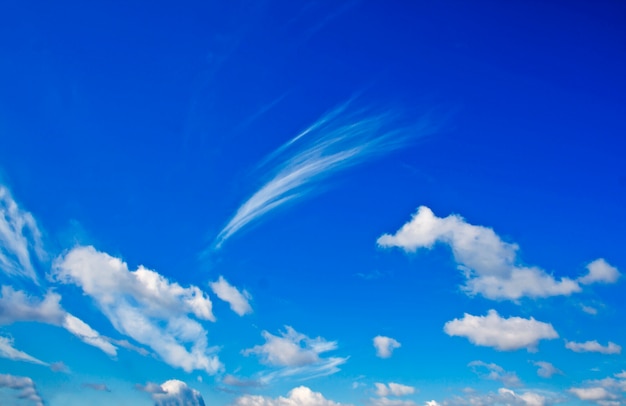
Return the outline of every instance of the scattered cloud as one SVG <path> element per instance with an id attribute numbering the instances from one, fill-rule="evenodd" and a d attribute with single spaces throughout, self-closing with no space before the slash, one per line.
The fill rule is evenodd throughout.
<path id="1" fill-rule="evenodd" d="M 588 272 L 585 276 L 578 278 L 579 283 L 587 285 L 594 283 L 614 283 L 620 278 L 620 273 L 617 268 L 614 267 L 609 264 L 602 258 L 600 258 L 587 265 Z"/>
<path id="2" fill-rule="evenodd" d="M 373 344 L 376 350 L 376 355 L 381 358 L 387 358 L 391 357 L 394 350 L 401 347 L 401 344 L 396 340 L 392 338 L 384 336 L 377 336 L 373 338 Z"/>
<path id="3" fill-rule="evenodd" d="M 582 305 L 581 308 L 583 311 L 584 312 L 591 315 L 596 315 L 598 312 L 599 311 L 595 308 L 590 306 Z"/>
<path id="4" fill-rule="evenodd" d="M 229 303 L 231 309 L 236 313 L 241 316 L 252 313 L 252 308 L 249 303 L 251 296 L 245 289 L 242 294 L 238 289 L 231 285 L 220 275 L 218 281 L 210 283 L 210 286 L 213 292 L 222 300 Z"/>
<path id="5" fill-rule="evenodd" d="M 111 391 L 106 384 L 100 383 L 83 383 L 82 386 L 83 387 L 91 389 L 98 391 L 107 392 L 111 392 Z"/>
<path id="6" fill-rule="evenodd" d="M 581 400 L 594 401 L 607 400 L 611 399 L 615 399 L 618 397 L 616 395 L 609 392 L 603 387 L 576 388 L 575 388 L 569 388 L 569 392 L 573 394 Z"/>
<path id="7" fill-rule="evenodd" d="M 78 247 L 73 249 L 55 261 L 54 268 L 54 277 L 64 283 L 72 283 L 81 287 L 84 292 L 92 298 L 117 331 L 151 348 L 169 365 L 181 368 L 187 372 L 195 370 L 203 370 L 210 374 L 214 374 L 222 368 L 217 356 L 211 354 L 216 350 L 208 348 L 207 333 L 199 322 L 189 317 L 190 313 L 200 320 L 215 321 L 212 311 L 212 304 L 208 296 L 196 286 L 184 288 L 175 282 L 171 282 L 156 272 L 140 266 L 134 271 L 130 271 L 126 263 L 92 247 Z"/>
<path id="8" fill-rule="evenodd" d="M 424 125 L 399 128 L 397 117 L 390 113 L 373 115 L 364 110 L 349 110 L 349 103 L 345 103 L 323 116 L 312 125 L 273 152 L 259 167 L 271 166 L 263 177 L 269 180 L 247 200 L 242 204 L 228 223 L 219 234 L 214 243 L 214 248 L 218 250 L 226 240 L 244 227 L 273 210 L 302 198 L 313 191 L 318 183 L 336 172 L 356 165 L 368 159 L 402 147 L 411 139 L 433 131 Z"/>
<path id="9" fill-rule="evenodd" d="M 583 385 L 579 387 L 573 387 L 567 390 L 581 400 L 593 402 L 601 406 L 618 406 L 626 403 L 626 398 L 624 395 L 626 391 L 626 372 L 615 373 L 612 377 L 596 380 L 586 380 Z"/>
<path id="10" fill-rule="evenodd" d="M 32 260 L 42 261 L 47 257 L 44 250 L 40 231 L 32 214 L 21 209 L 12 197 L 10 191 L 6 186 L 0 185 L 0 269 L 8 275 L 25 277 L 38 284 L 37 274 Z"/>
<path id="11" fill-rule="evenodd" d="M 500 387 L 497 392 L 479 393 L 473 391 L 469 392 L 462 396 L 454 396 L 439 403 L 435 401 L 427 402 L 426 406 L 492 406 L 496 405 L 519 406 L 546 406 L 560 401 L 561 398 L 551 393 L 546 393 L 528 390 L 522 392 Z"/>
<path id="12" fill-rule="evenodd" d="M 305 386 L 300 386 L 291 390 L 286 397 L 273 398 L 256 395 L 245 395 L 236 399 L 233 404 L 235 406 L 342 406 L 342 404 L 326 399 L 320 392 L 314 392 L 309 388 Z"/>
<path id="13" fill-rule="evenodd" d="M 69 373 L 70 370 L 69 369 L 63 362 L 59 361 L 60 362 L 55 362 L 51 364 L 50 365 L 50 369 L 54 372 L 60 372 Z"/>
<path id="14" fill-rule="evenodd" d="M 621 354 L 621 346 L 618 345 L 612 342 L 608 342 L 606 346 L 601 345 L 598 341 L 595 340 L 578 343 L 580 342 L 566 341 L 565 347 L 575 352 L 595 352 L 605 354 Z"/>
<path id="15" fill-rule="evenodd" d="M 493 309 L 485 316 L 476 316 L 465 313 L 463 319 L 455 319 L 444 324 L 444 330 L 448 335 L 465 337 L 475 345 L 491 347 L 501 351 L 510 351 L 525 348 L 529 351 L 535 351 L 539 341 L 543 339 L 554 339 L 559 337 L 551 324 L 538 321 L 533 318 L 527 319 L 517 317 L 503 318 Z"/>
<path id="16" fill-rule="evenodd" d="M 50 365 L 26 353 L 16 349 L 13 346 L 13 340 L 12 338 L 0 336 L 0 357 L 16 361 L 23 361 L 45 366 Z"/>
<path id="17" fill-rule="evenodd" d="M 427 207 L 421 206 L 411 220 L 393 235 L 385 234 L 378 239 L 378 245 L 382 247 L 398 247 L 408 252 L 414 252 L 420 248 L 431 248 L 437 243 L 444 243 L 451 247 L 455 260 L 467 279 L 464 289 L 469 295 L 479 294 L 489 299 L 500 300 L 517 300 L 523 297 L 533 298 L 566 295 L 582 291 L 578 281 L 582 283 L 609 282 L 615 278 L 616 269 L 609 266 L 602 259 L 594 261 L 588 266 L 589 274 L 576 280 L 564 277 L 558 280 L 540 268 L 519 265 L 517 245 L 503 241 L 491 228 L 469 224 L 461 216 L 453 215 L 443 218 L 438 217 Z"/>
<path id="18" fill-rule="evenodd" d="M 544 378 L 551 378 L 553 375 L 558 374 L 562 375 L 564 373 L 558 369 L 552 364 L 548 362 L 542 361 L 536 361 L 538 362 L 533 362 L 533 365 L 539 367 L 537 371 L 537 375 Z"/>
<path id="19" fill-rule="evenodd" d="M 222 380 L 222 383 L 232 386 L 243 388 L 259 387 L 263 384 L 258 380 L 252 379 L 246 379 L 227 374 Z"/>
<path id="20" fill-rule="evenodd" d="M 500 366 L 494 363 L 488 363 L 479 360 L 468 363 L 468 366 L 472 368 L 472 371 L 483 378 L 491 380 L 498 381 L 507 386 L 521 386 L 522 384 L 516 373 L 506 371 Z M 484 373 L 485 369 L 487 373 Z"/>
<path id="21" fill-rule="evenodd" d="M 31 378 L 16 376 L 8 374 L 0 374 L 0 388 L 7 388 L 19 391 L 17 398 L 20 399 L 30 401 L 32 405 L 39 406 L 43 406 L 44 404 L 43 400 L 36 389 L 35 385 Z"/>
<path id="22" fill-rule="evenodd" d="M 407 395 L 414 394 L 416 391 L 414 387 L 391 382 L 387 384 L 381 383 L 375 383 L 376 389 L 376 395 L 381 397 L 394 396 L 403 396 Z"/>
<path id="23" fill-rule="evenodd" d="M 135 385 L 135 388 L 141 391 L 151 394 L 152 398 L 155 403 L 155 406 L 205 406 L 205 403 L 199 391 L 191 388 L 183 381 L 172 379 L 174 380 L 169 380 L 160 385 L 155 383 L 150 382 L 145 385 Z"/>
<path id="24" fill-rule="evenodd" d="M 381 397 L 377 398 L 370 398 L 368 402 L 368 406 L 415 406 L 417 405 L 414 401 L 402 399 L 392 399 L 385 397 Z"/>

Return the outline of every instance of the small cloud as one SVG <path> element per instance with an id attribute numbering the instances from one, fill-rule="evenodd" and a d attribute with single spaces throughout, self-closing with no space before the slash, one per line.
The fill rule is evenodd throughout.
<path id="1" fill-rule="evenodd" d="M 59 361 L 60 362 L 57 362 L 50 364 L 50 369 L 54 372 L 58 372 L 69 373 L 70 370 L 69 369 L 63 362 Z"/>
<path id="2" fill-rule="evenodd" d="M 244 290 L 243 293 L 231 285 L 220 275 L 218 281 L 210 283 L 210 286 L 213 292 L 222 300 L 229 303 L 231 309 L 240 316 L 252 313 L 252 308 L 249 303 L 251 297 L 249 293 Z"/>
<path id="3" fill-rule="evenodd" d="M 83 387 L 91 389 L 98 391 L 107 392 L 111 392 L 111 391 L 107 386 L 106 384 L 100 383 L 83 383 L 82 386 Z"/>
<path id="4" fill-rule="evenodd" d="M 8 337 L 4 337 L 0 336 L 0 357 L 16 361 L 22 361 L 36 364 L 41 365 L 47 366 L 50 365 L 32 356 L 13 347 L 13 339 Z"/>
<path id="5" fill-rule="evenodd" d="M 538 362 L 533 362 L 533 365 L 539 367 L 537 371 L 537 375 L 544 378 L 551 378 L 553 375 L 558 374 L 562 375 L 564 373 L 558 369 L 551 364 L 551 363 L 543 361 L 536 361 Z"/>
<path id="6" fill-rule="evenodd" d="M 381 336 L 380 335 L 373 338 L 373 344 L 376 350 L 376 355 L 381 358 L 390 358 L 394 350 L 401 347 L 401 343 L 391 337 Z"/>
<path id="7" fill-rule="evenodd" d="M 596 315 L 598 312 L 599 311 L 595 308 L 590 306 L 582 305 L 581 308 L 583 311 L 584 312 L 591 315 Z"/>
<path id="8" fill-rule="evenodd" d="M 188 387 L 186 383 L 179 380 L 169 380 L 160 385 L 153 383 L 148 383 L 145 385 L 136 385 L 135 388 L 150 394 L 156 406 L 205 406 L 205 403 L 200 393 L 196 390 Z"/>
<path id="9" fill-rule="evenodd" d="M 227 375 L 222 379 L 222 383 L 232 386 L 243 388 L 248 388 L 259 387 L 263 385 L 259 380 L 251 379 L 245 379 L 236 377 L 232 375 Z"/>
<path id="10" fill-rule="evenodd" d="M 416 393 L 416 390 L 414 387 L 400 384 L 392 382 L 387 384 L 381 383 L 375 383 L 376 389 L 376 395 L 380 397 L 395 396 L 404 396 Z"/>
<path id="11" fill-rule="evenodd" d="M 615 283 L 621 275 L 617 268 L 614 267 L 607 263 L 603 258 L 600 258 L 587 265 L 588 272 L 585 276 L 578 278 L 579 283 L 587 285 L 594 283 L 606 283 L 604 284 Z"/>
<path id="12" fill-rule="evenodd" d="M 467 365 L 472 368 L 472 371 L 483 378 L 500 382 L 507 386 L 521 386 L 522 384 L 518 376 L 513 372 L 506 371 L 500 366 L 494 363 L 486 363 L 480 360 L 471 362 Z M 487 371 L 487 374 L 483 373 L 483 369 Z"/>
<path id="13" fill-rule="evenodd" d="M 16 376 L 8 374 L 0 374 L 0 388 L 7 388 L 19 391 L 17 398 L 30 401 L 35 406 L 43 406 L 44 404 L 43 400 L 36 389 L 35 385 L 31 378 L 27 377 Z"/>
<path id="14" fill-rule="evenodd" d="M 270 398 L 270 397 L 255 395 L 245 395 L 238 398 L 234 401 L 233 406 L 342 406 L 342 404 L 326 399 L 321 393 L 312 391 L 311 389 L 305 386 L 300 386 L 291 390 L 286 397 Z"/>
<path id="15" fill-rule="evenodd" d="M 525 348 L 529 351 L 535 351 L 539 341 L 543 339 L 554 339 L 559 337 L 551 324 L 538 321 L 533 318 L 527 319 L 517 317 L 503 318 L 493 309 L 485 316 L 476 316 L 465 313 L 463 319 L 455 319 L 444 324 L 444 332 L 451 336 L 457 336 L 466 337 L 473 345 L 492 347 L 501 351 L 510 351 Z"/>
<path id="16" fill-rule="evenodd" d="M 594 341 L 578 342 L 566 341 L 565 347 L 575 352 L 595 352 L 605 354 L 621 354 L 621 346 L 618 345 L 612 342 L 608 342 L 607 346 L 603 346 L 596 340 L 592 340 Z"/>

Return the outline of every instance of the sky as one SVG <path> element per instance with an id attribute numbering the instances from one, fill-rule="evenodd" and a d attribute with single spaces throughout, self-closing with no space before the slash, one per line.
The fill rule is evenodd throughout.
<path id="1" fill-rule="evenodd" d="M 417 1 L 413 2 L 240 0 L 157 2 L 4 0 L 0 17 L 0 405 L 291 406 L 626 405 L 626 74 L 626 3 L 619 1 Z"/>

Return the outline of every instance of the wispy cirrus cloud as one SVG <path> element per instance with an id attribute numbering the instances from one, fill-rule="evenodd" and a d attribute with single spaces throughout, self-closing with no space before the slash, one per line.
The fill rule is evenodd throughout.
<path id="1" fill-rule="evenodd" d="M 213 244 L 213 249 L 219 249 L 227 239 L 252 222 L 257 220 L 269 212 L 311 194 L 318 184 L 335 173 L 404 146 L 412 139 L 432 133 L 433 129 L 424 118 L 419 124 L 399 125 L 399 116 L 390 112 L 374 114 L 364 109 L 350 109 L 350 101 L 334 109 L 269 155 L 259 166 L 260 171 L 266 169 L 263 177 L 269 180 L 242 204 L 218 235 Z"/>

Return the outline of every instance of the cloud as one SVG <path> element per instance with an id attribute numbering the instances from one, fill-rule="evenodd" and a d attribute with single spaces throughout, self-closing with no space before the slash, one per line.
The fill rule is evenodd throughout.
<path id="1" fill-rule="evenodd" d="M 46 257 L 41 238 L 41 233 L 32 214 L 21 209 L 12 197 L 8 187 L 0 185 L 0 269 L 8 275 L 26 277 L 38 284 L 38 279 L 32 260 L 43 261 Z"/>
<path id="2" fill-rule="evenodd" d="M 605 388 L 599 387 L 593 387 L 589 388 L 570 388 L 569 392 L 573 394 L 581 400 L 596 401 L 600 400 L 615 399 L 616 395 L 609 393 Z"/>
<path id="3" fill-rule="evenodd" d="M 529 351 L 535 351 L 539 341 L 543 339 L 554 339 L 559 337 L 551 324 L 538 321 L 533 318 L 527 319 L 517 317 L 503 318 L 494 310 L 490 310 L 486 316 L 475 316 L 465 313 L 463 319 L 455 319 L 444 324 L 444 330 L 448 335 L 465 337 L 475 345 L 491 347 L 501 351 L 510 351 L 525 348 Z"/>
<path id="4" fill-rule="evenodd" d="M 62 327 L 77 337 L 84 342 L 100 349 L 111 356 L 116 356 L 117 351 L 115 346 L 84 322 L 76 317 L 66 312 L 60 305 L 61 296 L 53 291 L 48 291 L 42 300 L 28 295 L 22 291 L 17 291 L 9 286 L 2 286 L 1 290 L 0 305 L 0 325 L 5 324 L 11 324 L 17 321 L 27 321 L 44 323 Z"/>
<path id="5" fill-rule="evenodd" d="M 320 357 L 320 354 L 337 349 L 337 341 L 327 341 L 320 337 L 313 339 L 303 334 L 299 333 L 290 326 L 286 326 L 286 331 L 277 336 L 265 331 L 261 332 L 266 343 L 243 351 L 244 355 L 254 354 L 260 357 L 261 362 L 267 365 L 277 367 L 284 367 L 281 370 L 265 374 L 261 381 L 266 382 L 279 377 L 298 375 L 306 375 L 310 377 L 329 375 L 339 371 L 338 366 L 346 362 L 348 358 L 332 357 L 326 358 Z"/>
<path id="6" fill-rule="evenodd" d="M 244 290 L 242 295 L 236 288 L 231 285 L 220 275 L 218 281 L 210 283 L 210 286 L 213 292 L 222 300 L 229 303 L 231 309 L 236 313 L 241 316 L 252 313 L 252 309 L 248 301 L 251 297 L 248 292 Z"/>
<path id="7" fill-rule="evenodd" d="M 222 379 L 222 383 L 232 386 L 243 388 L 258 387 L 263 385 L 259 380 L 249 379 L 244 379 L 236 377 L 232 375 L 227 375 Z"/>
<path id="8" fill-rule="evenodd" d="M 579 387 L 571 387 L 568 391 L 580 399 L 586 401 L 594 402 L 601 406 L 618 405 L 622 405 L 626 399 L 623 392 L 626 392 L 626 373 L 622 372 L 614 374 L 615 378 L 609 377 L 597 380 L 589 380 L 584 382 L 583 386 Z"/>
<path id="9" fill-rule="evenodd" d="M 50 365 L 24 352 L 18 350 L 13 347 L 13 339 L 8 337 L 4 337 L 0 336 L 0 357 L 5 358 L 16 361 L 23 361 L 46 366 Z"/>
<path id="10" fill-rule="evenodd" d="M 112 392 L 111 391 L 106 384 L 100 383 L 83 383 L 82 386 L 83 387 L 91 389 L 98 391 L 108 392 Z"/>
<path id="11" fill-rule="evenodd" d="M 617 268 L 614 267 L 609 264 L 602 258 L 600 258 L 587 265 L 588 272 L 585 276 L 578 278 L 579 283 L 587 285 L 594 283 L 614 283 L 620 278 L 620 273 Z"/>
<path id="12" fill-rule="evenodd" d="M 397 118 L 390 113 L 373 115 L 363 110 L 349 112 L 347 103 L 320 118 L 312 125 L 273 152 L 259 167 L 271 166 L 264 176 L 268 181 L 240 206 L 234 215 L 218 235 L 214 243 L 214 248 L 219 249 L 225 241 L 248 224 L 259 219 L 269 212 L 287 204 L 303 198 L 314 190 L 316 185 L 334 173 L 360 163 L 372 157 L 386 153 L 406 145 L 409 140 L 432 131 L 424 125 L 401 128 L 397 125 Z"/>
<path id="13" fill-rule="evenodd" d="M 375 383 L 376 389 L 376 395 L 381 397 L 392 396 L 404 396 L 416 393 L 416 391 L 414 387 L 391 382 L 387 384 L 381 383 Z"/>
<path id="14" fill-rule="evenodd" d="M 455 260 L 467 279 L 464 289 L 469 295 L 480 294 L 489 299 L 502 300 L 516 300 L 522 297 L 536 298 L 571 294 L 582 290 L 577 281 L 567 278 L 556 279 L 538 267 L 519 266 L 517 257 L 518 245 L 505 242 L 490 228 L 469 224 L 460 216 L 454 214 L 444 218 L 436 217 L 429 207 L 421 206 L 411 220 L 393 235 L 384 234 L 376 241 L 380 247 L 398 247 L 408 252 L 414 252 L 420 248 L 431 248 L 437 243 L 444 243 L 451 247 Z"/>
<path id="15" fill-rule="evenodd" d="M 581 308 L 583 311 L 584 312 L 591 315 L 596 315 L 598 312 L 599 311 L 595 308 L 590 306 L 582 305 Z"/>
<path id="16" fill-rule="evenodd" d="M 431 400 L 431 405 L 450 406 L 492 406 L 496 405 L 519 406 L 545 406 L 561 400 L 553 394 L 549 393 L 541 393 L 529 390 L 521 392 L 517 392 L 506 388 L 500 388 L 497 392 L 479 393 L 469 393 L 463 396 L 455 396 L 440 403 Z"/>
<path id="17" fill-rule="evenodd" d="M 563 374 L 563 372 L 558 369 L 551 364 L 551 363 L 543 361 L 536 361 L 538 362 L 533 362 L 533 365 L 539 367 L 537 371 L 537 375 L 544 378 L 551 378 L 553 375 L 558 374 Z"/>
<path id="18" fill-rule="evenodd" d="M 144 392 L 150 393 L 155 404 L 155 406 L 205 406 L 205 403 L 201 395 L 198 391 L 187 386 L 185 382 L 173 379 L 174 380 L 169 380 L 160 385 L 155 383 L 148 383 L 145 385 L 135 385 L 135 388 Z"/>
<path id="19" fill-rule="evenodd" d="M 90 246 L 75 248 L 56 260 L 54 266 L 54 277 L 64 283 L 72 283 L 81 287 L 84 292 L 92 298 L 117 331 L 151 348 L 168 364 L 186 371 L 203 370 L 210 374 L 214 374 L 221 369 L 221 364 L 216 356 L 209 354 L 215 350 L 208 348 L 207 333 L 199 322 L 190 318 L 190 314 L 201 320 L 215 321 L 212 311 L 212 304 L 208 296 L 196 286 L 185 288 L 140 265 L 136 271 L 130 271 L 126 263 Z"/>
<path id="20" fill-rule="evenodd" d="M 17 398 L 29 401 L 36 406 L 43 406 L 44 404 L 43 400 L 37 391 L 34 383 L 31 378 L 16 376 L 8 374 L 0 374 L 0 388 L 7 388 L 19 391 Z"/>
<path id="21" fill-rule="evenodd" d="M 376 355 L 381 358 L 388 358 L 392 356 L 393 350 L 401 347 L 401 344 L 396 340 L 392 338 L 378 335 L 373 340 L 373 344 L 376 349 Z"/>
<path id="22" fill-rule="evenodd" d="M 342 406 L 342 404 L 326 399 L 320 392 L 314 392 L 309 388 L 302 385 L 291 390 L 286 397 L 273 398 L 256 395 L 247 395 L 239 397 L 234 401 L 233 406 Z"/>
<path id="23" fill-rule="evenodd" d="M 506 371 L 500 366 L 494 363 L 486 363 L 482 361 L 477 360 L 469 363 L 468 366 L 472 368 L 473 372 L 482 377 L 486 379 L 498 381 L 507 386 L 521 386 L 521 382 L 519 378 L 514 372 L 510 372 Z M 488 373 L 484 374 L 481 370 L 486 369 Z"/>
<path id="24" fill-rule="evenodd" d="M 60 372 L 69 373 L 70 370 L 69 369 L 63 362 L 59 361 L 60 362 L 55 362 L 51 364 L 50 365 L 50 369 L 54 372 Z"/>
<path id="25" fill-rule="evenodd" d="M 386 397 L 381 397 L 377 398 L 370 398 L 368 402 L 368 406 L 416 406 L 415 402 L 410 400 L 396 399 L 390 399 Z"/>
<path id="26" fill-rule="evenodd" d="M 621 354 L 621 346 L 618 345 L 612 342 L 608 342 L 607 346 L 602 346 L 598 341 L 594 340 L 580 343 L 577 342 L 567 341 L 565 347 L 575 352 L 596 352 L 604 354 Z"/>

